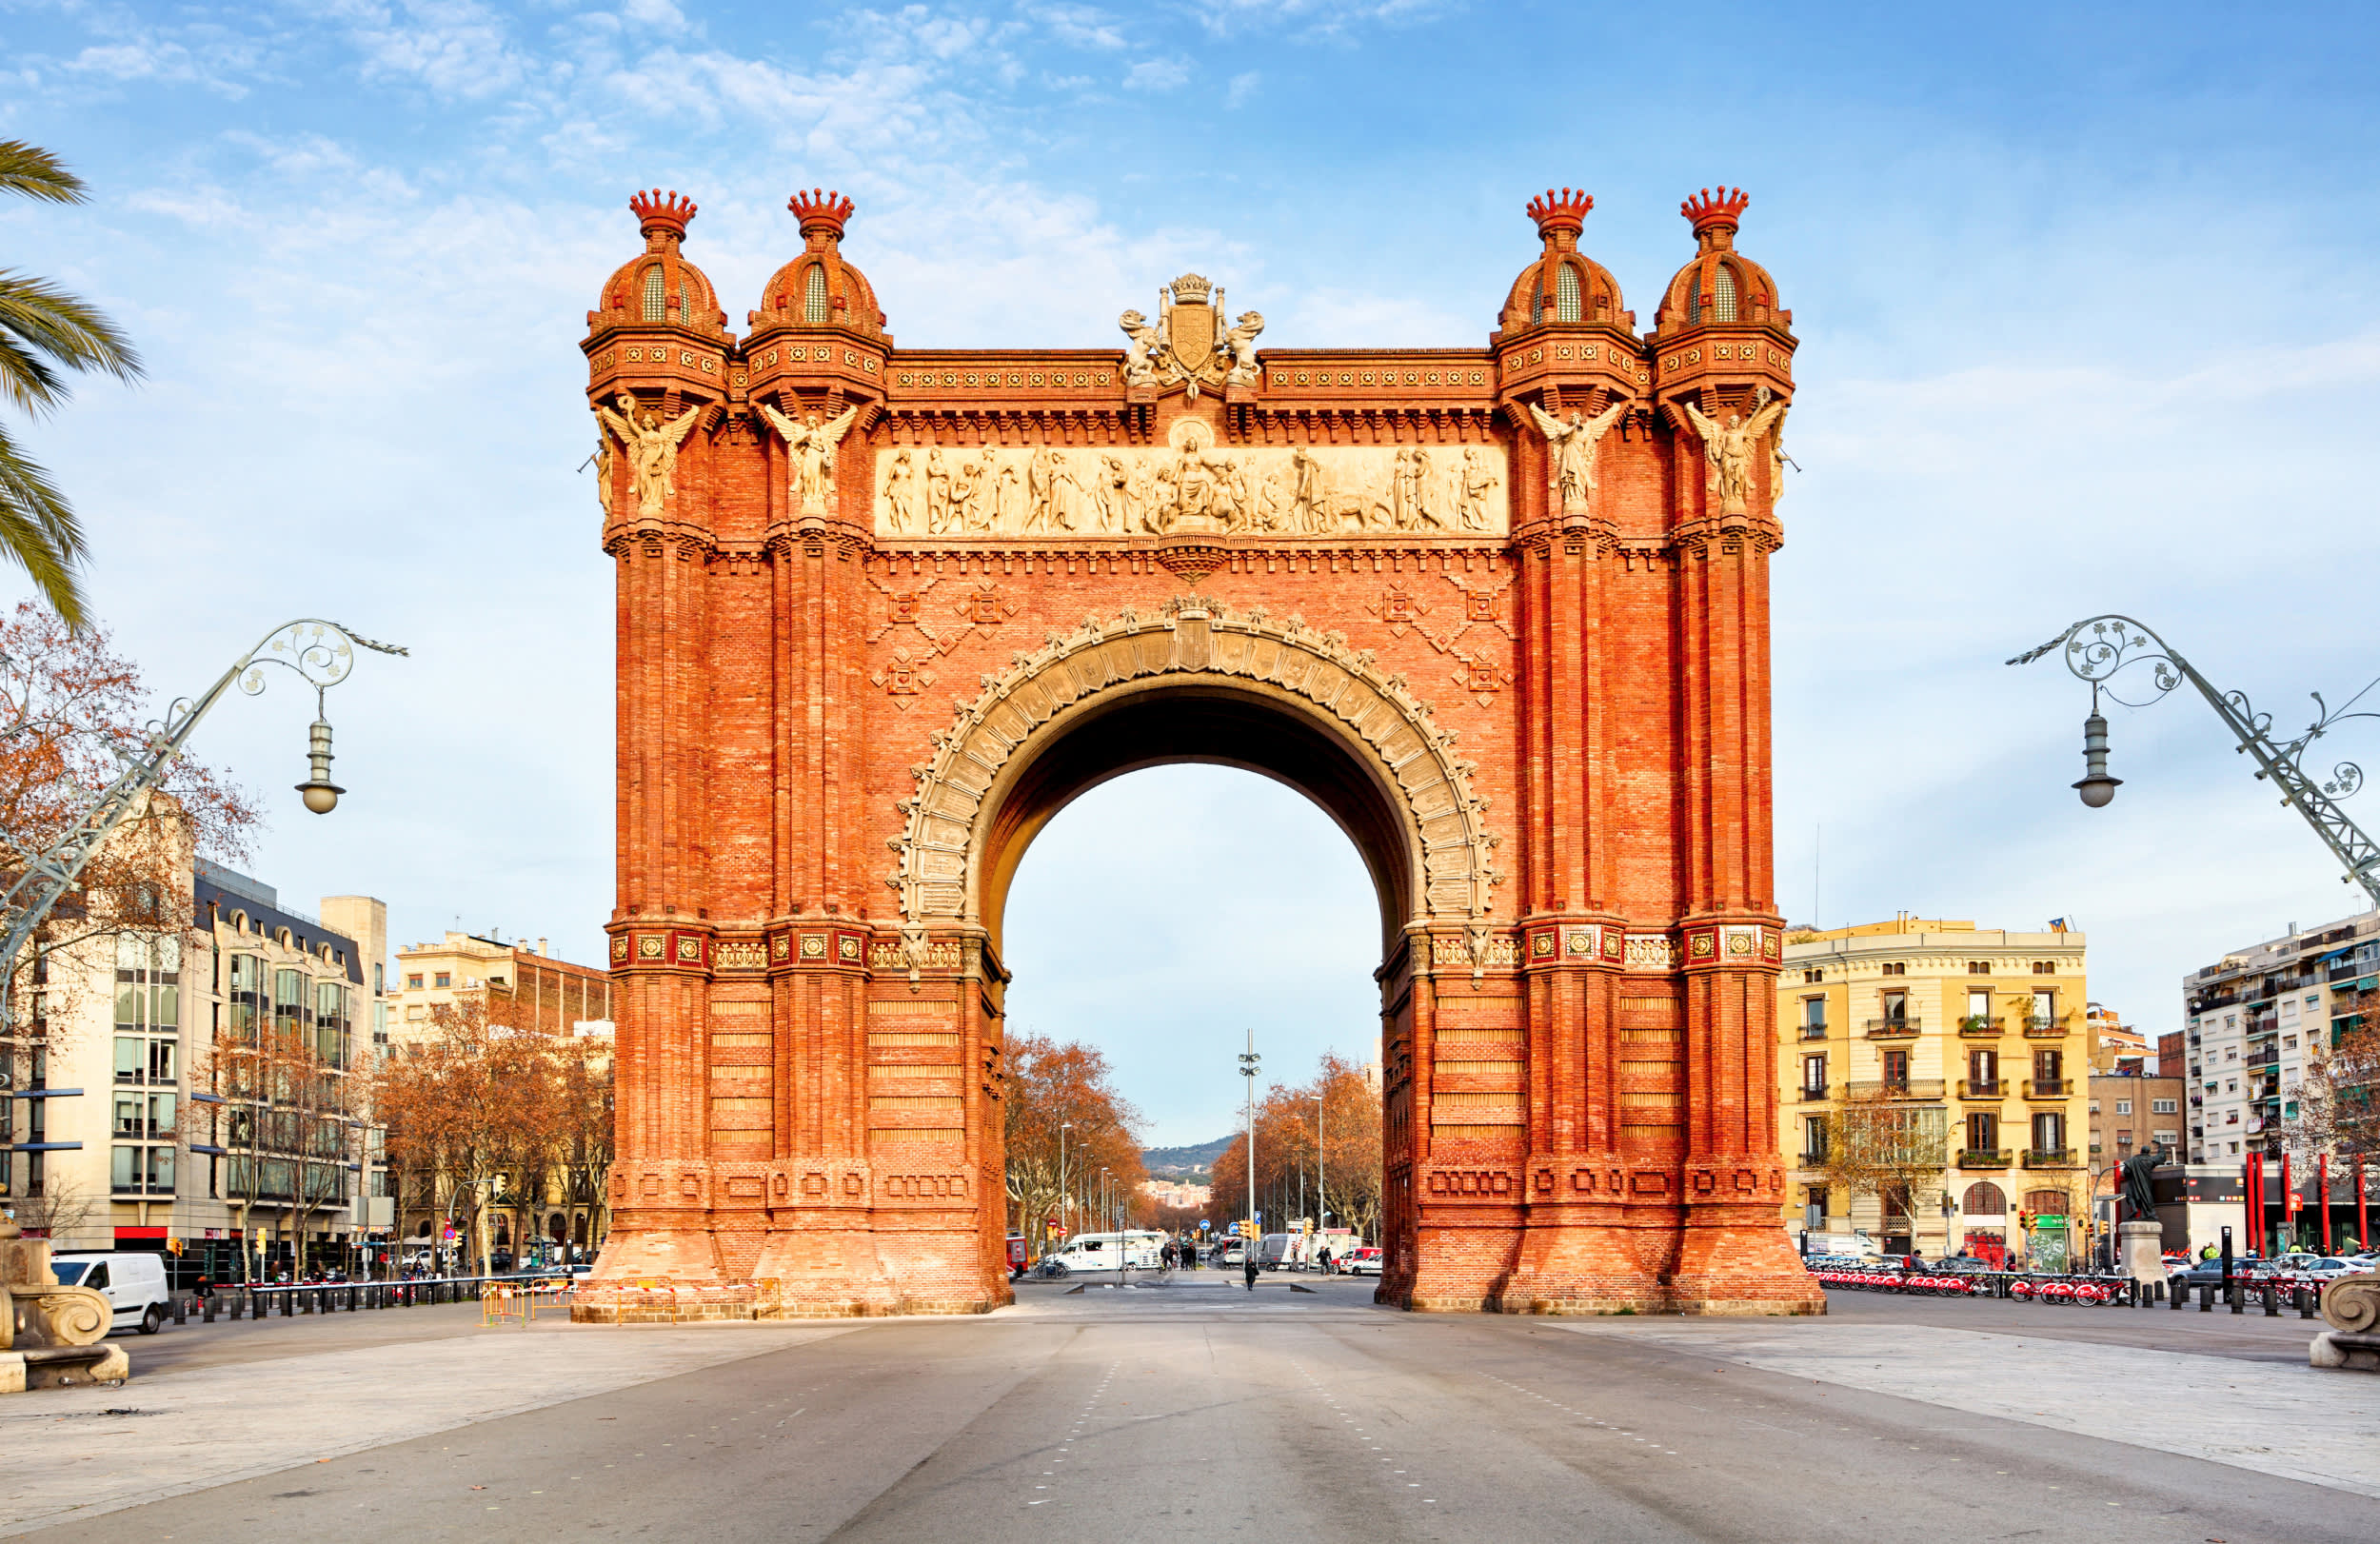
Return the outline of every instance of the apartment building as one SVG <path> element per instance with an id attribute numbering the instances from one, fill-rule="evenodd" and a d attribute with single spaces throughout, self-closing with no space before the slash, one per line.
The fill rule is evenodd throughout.
<path id="1" fill-rule="evenodd" d="M 491 938 L 448 931 L 440 941 L 410 944 L 397 952 L 392 1031 L 400 1037 L 422 1034 L 435 1005 L 486 994 L 491 1014 L 501 1014 L 511 1027 L 547 1035 L 608 1034 L 611 982 L 607 968 L 585 966 L 554 957 L 542 938 L 530 948 Z"/>
<path id="2" fill-rule="evenodd" d="M 1864 1229 L 1890 1252 L 1915 1247 L 1930 1257 L 1964 1250 L 1993 1260 L 2021 1253 L 2041 1265 L 2064 1260 L 2079 1241 L 2089 1189 L 2083 1137 L 2089 1052 L 2085 935 L 2059 926 L 2036 933 L 1980 929 L 1969 920 L 1925 920 L 1903 914 L 1888 921 L 1840 929 L 1789 933 L 1778 980 L 1780 1138 L 1791 1181 L 1784 1220 L 1790 1234 Z M 1831 1138 L 1853 1107 L 1883 1111 L 1914 1150 L 1940 1155 L 1939 1176 L 1901 1196 L 1856 1194 L 1830 1178 L 1825 1166 Z M 2023 1212 L 2040 1219 L 2029 1236 L 2019 1224 Z"/>
<path id="3" fill-rule="evenodd" d="M 2183 1072 L 2187 1084 L 2189 1162 L 2231 1167 L 2251 1150 L 2279 1151 L 2299 1115 L 2299 1095 L 2311 1055 L 2327 1043 L 2335 1024 L 2352 1019 L 2358 994 L 2380 986 L 2380 909 L 2242 948 L 2183 978 Z"/>
<path id="4" fill-rule="evenodd" d="M 360 933 L 385 927 L 382 902 L 361 896 L 326 900 L 343 926 L 283 903 L 271 885 L 183 853 L 176 881 L 190 902 L 181 926 L 134 930 L 83 921 L 74 937 L 43 954 L 21 1035 L 0 1045 L 0 1076 L 10 1095 L 0 1138 L 0 1195 L 20 1225 L 48 1234 L 57 1248 L 148 1250 L 174 1256 L 177 1276 L 225 1280 L 320 1267 L 358 1268 L 367 1244 L 391 1231 L 384 1165 L 347 1082 L 359 1058 L 358 1033 L 378 1012 Z M 288 1077 L 291 1058 L 304 1059 L 306 1078 Z"/>
<path id="5" fill-rule="evenodd" d="M 2092 1001 L 2085 1009 L 2085 1031 L 2089 1043 L 2089 1059 L 2092 1076 L 2131 1075 L 2154 1072 L 2152 1054 L 2145 1033 L 2124 1022 L 2118 1010 Z"/>

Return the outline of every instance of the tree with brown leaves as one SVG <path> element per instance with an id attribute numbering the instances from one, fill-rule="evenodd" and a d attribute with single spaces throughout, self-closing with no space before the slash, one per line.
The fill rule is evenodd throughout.
<path id="1" fill-rule="evenodd" d="M 1258 1208 L 1266 1214 L 1269 1231 L 1298 1209 L 1302 1180 L 1306 1214 L 1351 1228 L 1366 1238 L 1378 1237 L 1383 1166 L 1381 1097 L 1359 1063 L 1326 1053 L 1314 1081 L 1294 1087 L 1276 1085 L 1264 1094 L 1256 1111 Z M 1220 1217 L 1239 1218 L 1247 1211 L 1247 1135 L 1243 1129 L 1214 1164 L 1214 1210 Z"/>
<path id="2" fill-rule="evenodd" d="M 1075 1042 L 1059 1043 L 1045 1037 L 1022 1034 L 1008 1038 L 1004 1096 L 1007 1188 L 1014 1220 L 1037 1257 L 1045 1245 L 1044 1219 L 1058 1217 L 1066 1232 L 1098 1231 L 1106 1218 L 1084 1214 L 1099 1190 L 1100 1175 L 1137 1210 L 1154 1209 L 1139 1189 L 1146 1177 L 1134 1130 L 1141 1117 L 1110 1086 L 1110 1071 L 1102 1052 Z M 1063 1132 L 1063 1170 L 1061 1166 L 1061 1128 Z"/>
<path id="3" fill-rule="evenodd" d="M 92 627 L 78 633 L 28 602 L 0 619 L 0 834 L 10 851 L 0 861 L 18 869 L 66 837 L 94 800 L 144 748 L 148 696 L 136 667 L 112 653 L 105 631 Z M 56 951 L 111 954 L 113 935 L 185 932 L 192 926 L 189 865 L 194 853 L 234 862 L 242 860 L 259 815 L 242 793 L 203 762 L 185 755 L 157 793 L 142 801 L 89 860 L 73 888 L 51 910 L 30 951 L 1 965 L 14 972 L 10 998 L 20 1004 L 37 984 L 53 997 L 83 972 L 58 972 L 58 981 L 35 983 L 44 954 Z M 78 1016 L 52 1000 L 47 1018 L 69 1022 Z"/>
<path id="4" fill-rule="evenodd" d="M 2348 1021 L 2326 1038 L 2316 1031 L 2314 1051 L 2299 1093 L 2299 1119 L 2290 1134 L 2291 1145 L 2309 1151 L 2327 1151 L 2338 1158 L 2380 1159 L 2380 992 L 2367 991 L 2357 996 L 2352 1016 L 2337 1016 Z"/>

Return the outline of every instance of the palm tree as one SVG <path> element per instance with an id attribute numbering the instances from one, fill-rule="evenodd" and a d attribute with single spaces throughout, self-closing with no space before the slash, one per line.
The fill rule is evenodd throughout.
<path id="1" fill-rule="evenodd" d="M 128 382 L 141 373 L 140 358 L 123 334 L 96 307 L 39 278 L 0 267 L 0 396 L 30 416 L 46 416 L 69 395 L 63 372 L 96 370 Z M 74 566 L 87 553 L 83 533 L 69 505 L 42 466 L 26 457 L 4 425 L 0 426 L 0 547 L 26 571 L 50 606 L 69 627 L 80 629 L 85 616 Z M 0 141 L 0 191 L 65 205 L 86 202 L 85 186 L 50 152 L 19 140 Z"/>

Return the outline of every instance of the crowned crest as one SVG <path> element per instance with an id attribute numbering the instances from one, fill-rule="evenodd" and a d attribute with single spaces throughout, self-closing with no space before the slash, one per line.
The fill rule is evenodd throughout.
<path id="1" fill-rule="evenodd" d="M 1128 386 L 1182 386 L 1194 401 L 1200 389 L 1256 381 L 1259 369 L 1254 343 L 1265 325 L 1259 312 L 1244 312 L 1235 325 L 1226 326 L 1222 288 L 1197 273 L 1186 273 L 1160 288 L 1158 321 L 1153 325 L 1136 309 L 1124 312 L 1118 323 L 1130 340 L 1124 371 Z"/>

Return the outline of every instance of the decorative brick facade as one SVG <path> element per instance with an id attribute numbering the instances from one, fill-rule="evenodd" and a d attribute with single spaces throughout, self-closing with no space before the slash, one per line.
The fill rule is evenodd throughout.
<path id="1" fill-rule="evenodd" d="M 1531 204 L 1542 242 L 1482 349 L 1257 349 L 1263 323 L 1196 274 L 1162 288 L 1157 320 L 1125 312 L 1126 350 L 902 350 L 866 279 L 840 254 L 850 201 L 797 195 L 804 250 L 771 279 L 741 339 L 681 248 L 694 208 L 674 195 L 637 198 L 647 247 L 605 284 L 584 346 L 604 426 L 605 547 L 618 563 L 619 898 L 610 927 L 620 1072 L 614 1231 L 582 1316 L 613 1316 L 604 1290 L 658 1278 L 766 1314 L 982 1311 L 1003 1302 L 1002 907 L 1018 859 L 1044 821 L 1090 783 L 1135 766 L 1194 759 L 1259 768 L 1308 792 L 1349 830 L 1378 883 L 1388 1165 L 1383 1300 L 1427 1309 L 1796 1313 L 1823 1307 L 1782 1237 L 1772 1019 L 1780 936 L 1772 896 L 1767 563 L 1780 543 L 1773 494 L 1794 341 L 1767 273 L 1733 250 L 1741 195 L 1689 200 L 1697 249 L 1641 338 L 1611 275 L 1576 249 L 1591 199 L 1565 191 Z"/>

